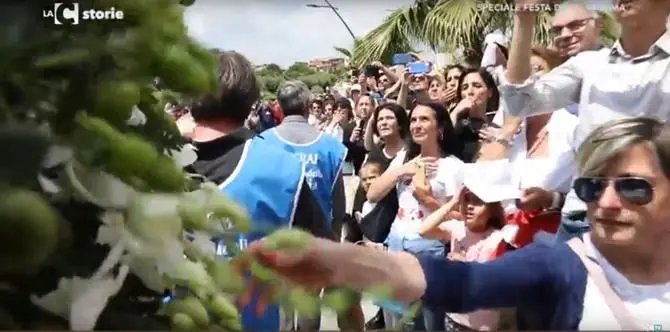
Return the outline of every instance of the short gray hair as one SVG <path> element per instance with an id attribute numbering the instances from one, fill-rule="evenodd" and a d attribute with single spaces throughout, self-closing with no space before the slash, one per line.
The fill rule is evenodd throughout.
<path id="1" fill-rule="evenodd" d="M 588 14 L 588 16 L 594 19 L 601 19 L 603 15 L 603 12 L 596 10 L 592 9 L 592 4 L 586 1 L 574 0 L 569 0 L 561 3 L 560 8 L 556 11 L 555 15 L 561 12 L 573 9 L 578 8 L 585 10 Z"/>
<path id="2" fill-rule="evenodd" d="M 644 117 L 633 118 L 610 121 L 596 128 L 586 139 L 579 149 L 577 156 L 578 165 L 581 176 L 593 177 L 601 176 L 610 161 L 633 146 L 642 143 L 648 143 L 655 151 L 665 176 L 670 178 L 670 126 L 654 118 Z"/>
<path id="3" fill-rule="evenodd" d="M 303 115 L 308 111 L 311 98 L 311 93 L 307 85 L 301 81 L 294 80 L 296 81 L 287 81 L 280 85 L 277 97 L 278 102 L 284 115 Z"/>

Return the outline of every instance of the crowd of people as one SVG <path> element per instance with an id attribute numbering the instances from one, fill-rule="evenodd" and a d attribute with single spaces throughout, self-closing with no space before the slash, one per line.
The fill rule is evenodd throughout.
<path id="1" fill-rule="evenodd" d="M 610 48 L 599 41 L 603 23 L 600 14 L 577 3 L 562 6 L 552 19 L 553 45 L 532 45 L 537 12 L 516 11 L 511 42 L 500 35 L 487 36 L 481 67 L 454 64 L 442 69 L 432 66 L 428 73 L 411 74 L 408 68 L 374 62 L 364 70 L 351 70 L 351 80 L 315 97 L 304 83 L 292 80 L 281 85 L 274 103 L 261 102 L 253 68 L 241 54 L 225 51 L 220 57 L 220 93 L 191 105 L 190 114 L 177 120 L 185 136 L 191 139 L 199 159 L 187 169 L 220 184 L 221 189 L 248 209 L 257 230 L 239 241 L 246 247 L 291 281 L 318 292 L 340 287 L 350 290 L 352 307 L 337 318 L 341 329 L 400 329 L 457 331 L 511 329 L 647 330 L 670 326 L 670 232 L 670 129 L 665 125 L 670 107 L 670 36 L 665 28 L 670 8 L 668 1 L 636 0 L 617 3 L 614 13 L 621 27 L 621 38 Z M 319 330 L 319 319 L 296 317 L 271 304 L 266 311 L 262 295 L 254 293 L 244 311 L 244 328 L 251 330 Z M 268 254 L 263 248 L 263 223 L 298 226 L 316 235 L 311 251 L 296 258 L 285 252 Z M 380 312 L 365 324 L 358 291 L 384 282 L 394 286 L 393 298 L 405 304 L 423 300 L 423 309 L 407 327 L 399 322 L 405 306 L 379 301 Z M 360 179 L 354 202 L 346 202 L 345 175 Z"/>

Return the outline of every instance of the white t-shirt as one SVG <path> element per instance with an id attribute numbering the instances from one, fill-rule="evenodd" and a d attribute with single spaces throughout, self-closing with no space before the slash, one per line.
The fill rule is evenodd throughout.
<path id="1" fill-rule="evenodd" d="M 326 126 L 323 130 L 323 132 L 330 135 L 334 137 L 340 141 L 343 141 L 343 129 L 338 123 Z"/>
<path id="2" fill-rule="evenodd" d="M 399 202 L 398 212 L 391 228 L 391 232 L 395 235 L 400 235 L 409 240 L 422 238 L 419 234 L 421 223 L 425 218 L 433 212 L 420 204 L 413 195 L 413 190 L 411 184 L 412 178 L 400 179 L 396 185 Z M 439 164 L 437 172 L 428 178 L 432 191 L 434 197 L 443 204 L 447 202 L 450 197 L 454 195 L 463 182 L 463 162 L 457 158 L 451 156 L 439 159 Z M 401 150 L 392 161 L 389 166 L 389 169 L 397 168 L 402 166 L 406 155 L 406 150 Z"/>
<path id="3" fill-rule="evenodd" d="M 368 201 L 365 201 L 363 204 L 361 211 L 361 217 L 364 217 L 371 212 L 376 205 L 376 203 L 372 203 Z"/>
<path id="4" fill-rule="evenodd" d="M 670 282 L 656 285 L 636 285 L 631 283 L 608 262 L 597 250 L 590 240 L 590 233 L 582 236 L 587 249 L 587 255 L 594 258 L 602 268 L 613 289 L 622 300 L 640 329 L 653 330 L 668 330 L 670 326 Z M 584 306 L 582 314 L 582 319 L 579 325 L 579 330 L 621 330 L 620 326 L 601 293 L 591 278 L 588 277 L 584 300 Z"/>

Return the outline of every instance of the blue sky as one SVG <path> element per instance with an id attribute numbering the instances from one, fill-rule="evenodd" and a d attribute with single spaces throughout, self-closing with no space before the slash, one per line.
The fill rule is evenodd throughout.
<path id="1" fill-rule="evenodd" d="M 277 63 L 284 68 L 297 61 L 307 61 L 312 58 L 334 56 L 338 54 L 332 48 L 336 46 L 349 47 L 352 43 L 352 38 L 334 13 L 329 8 L 311 8 L 304 6 L 309 3 L 324 4 L 322 0 L 261 0 L 247 1 L 225 0 L 196 0 L 195 4 L 186 10 L 186 21 L 191 35 L 208 46 L 237 51 L 243 54 L 256 64 Z M 357 36 L 361 36 L 380 24 L 391 9 L 395 9 L 414 2 L 411 0 L 394 0 L 376 1 L 354 0 L 332 0 L 331 3 L 335 6 Z"/>

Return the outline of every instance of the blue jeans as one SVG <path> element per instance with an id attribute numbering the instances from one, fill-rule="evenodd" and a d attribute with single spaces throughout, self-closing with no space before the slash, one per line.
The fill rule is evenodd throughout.
<path id="1" fill-rule="evenodd" d="M 413 331 L 445 331 L 445 317 L 446 313 L 444 309 L 440 308 L 429 307 L 423 306 L 421 313 L 414 319 L 413 326 Z M 404 250 L 416 255 L 425 255 L 445 258 L 445 245 L 436 241 L 416 240 L 414 241 L 404 241 Z"/>
<path id="2" fill-rule="evenodd" d="M 395 234 L 391 233 L 385 242 L 388 246 L 390 251 L 404 251 L 416 255 L 431 256 L 445 258 L 445 245 L 439 241 L 422 239 L 423 238 L 408 240 L 401 234 Z M 441 331 L 445 330 L 445 310 L 440 308 L 431 308 L 423 307 L 421 312 L 413 321 L 411 329 L 417 331 Z M 400 319 L 401 315 L 394 313 L 390 313 L 394 321 Z M 407 328 L 403 327 L 392 326 L 396 324 L 387 322 L 387 328 Z"/>

